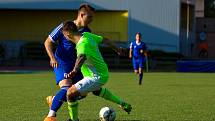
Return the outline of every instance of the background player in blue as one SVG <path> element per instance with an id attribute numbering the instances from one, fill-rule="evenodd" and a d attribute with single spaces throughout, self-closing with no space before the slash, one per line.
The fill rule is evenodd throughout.
<path id="1" fill-rule="evenodd" d="M 50 109 L 48 116 L 46 117 L 44 121 L 56 121 L 56 113 L 66 99 L 66 94 L 68 89 L 72 84 L 77 82 L 77 81 L 82 79 L 83 77 L 80 71 L 78 72 L 74 78 L 72 78 L 72 82 L 70 79 L 66 79 L 64 78 L 64 74 L 69 73 L 74 66 L 75 62 L 77 56 L 76 55 L 75 44 L 65 38 L 62 32 L 63 23 L 62 23 L 54 29 L 49 35 L 44 44 L 48 55 L 50 59 L 50 64 L 54 69 L 55 74 L 56 78 L 56 83 L 60 88 L 60 89 L 53 98 L 50 99 L 48 98 Z M 91 32 L 87 25 L 92 22 L 95 9 L 91 6 L 87 4 L 83 4 L 79 7 L 77 19 L 74 20 L 74 22 L 78 28 L 80 33 L 87 32 Z M 53 48 L 56 43 L 57 47 L 55 52 L 53 52 Z M 73 111 L 72 110 L 72 106 L 68 106 L 69 110 L 71 108 L 69 111 Z"/>
<path id="2" fill-rule="evenodd" d="M 146 48 L 147 50 L 146 44 L 142 41 L 141 40 L 141 33 L 137 32 L 135 38 L 136 38 L 134 42 L 133 40 L 130 45 L 129 58 L 132 58 L 132 60 L 134 71 L 137 74 L 139 74 L 139 85 L 143 84 L 142 83 L 143 73 L 143 69 L 145 61 L 145 56 L 147 56 L 146 53 Z"/>

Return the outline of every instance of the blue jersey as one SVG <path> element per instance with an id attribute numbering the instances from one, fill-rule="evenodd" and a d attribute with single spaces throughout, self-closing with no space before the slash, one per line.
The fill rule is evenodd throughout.
<path id="1" fill-rule="evenodd" d="M 60 81 L 64 79 L 65 79 L 64 76 L 65 73 L 69 73 L 73 68 L 75 64 L 76 58 L 77 58 L 76 53 L 75 44 L 65 38 L 62 32 L 63 23 L 62 23 L 54 29 L 49 35 L 49 37 L 52 41 L 53 42 L 57 44 L 57 47 L 55 53 L 55 57 L 57 60 L 58 64 L 58 68 L 54 68 L 54 70 L 56 77 L 56 84 L 59 84 Z M 72 78 L 73 82 L 74 83 L 75 83 L 83 78 L 81 71 L 78 71 L 76 75 Z M 80 29 L 79 30 L 80 33 L 87 32 L 91 32 L 89 28 L 88 27 L 84 27 Z"/>
<path id="2" fill-rule="evenodd" d="M 62 23 L 54 29 L 49 35 L 49 38 L 53 41 L 51 42 L 57 43 L 57 47 L 55 53 L 55 57 L 59 63 L 73 63 L 71 64 L 75 63 L 76 57 L 76 55 L 75 44 L 65 38 L 62 32 L 63 23 Z M 80 29 L 79 30 L 80 33 L 87 32 L 91 32 L 91 31 L 87 26 L 85 27 L 84 27 Z"/>
<path id="3" fill-rule="evenodd" d="M 131 50 L 132 48 L 132 54 L 133 58 L 140 58 L 145 56 L 143 55 L 145 54 L 141 53 L 141 49 L 143 51 L 147 49 L 146 44 L 142 41 L 139 42 L 141 43 L 136 43 L 136 41 L 132 41 L 134 42 L 131 42 L 130 47 Z"/>

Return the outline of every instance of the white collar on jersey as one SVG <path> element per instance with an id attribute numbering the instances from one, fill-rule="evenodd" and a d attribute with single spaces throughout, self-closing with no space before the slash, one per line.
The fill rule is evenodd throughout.
<path id="1" fill-rule="evenodd" d="M 141 44 L 141 40 L 139 43 L 136 41 L 136 44 L 139 45 Z"/>

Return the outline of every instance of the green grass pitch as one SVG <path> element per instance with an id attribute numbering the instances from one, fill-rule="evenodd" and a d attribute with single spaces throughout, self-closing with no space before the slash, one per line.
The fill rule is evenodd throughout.
<path id="1" fill-rule="evenodd" d="M 101 107 L 110 106 L 114 108 L 117 114 L 116 121 L 129 121 L 134 120 L 139 121 L 215 121 L 215 73 L 144 73 L 144 78 L 143 85 L 139 86 L 137 76 L 131 72 L 125 72 L 121 73 L 115 72 L 111 72 L 109 81 L 105 86 L 113 92 L 132 104 L 133 109 L 130 115 L 127 114 L 115 104 L 89 94 L 88 97 L 80 101 L 79 116 L 81 121 L 98 121 L 98 114 Z M 42 121 L 48 112 L 48 107 L 45 100 L 45 97 L 56 92 L 57 88 L 55 85 L 54 76 L 52 72 L 37 72 L 39 73 L 27 74 L 0 74 L 0 121 Z M 58 121 L 66 121 L 68 117 L 67 105 L 65 103 L 58 113 Z"/>

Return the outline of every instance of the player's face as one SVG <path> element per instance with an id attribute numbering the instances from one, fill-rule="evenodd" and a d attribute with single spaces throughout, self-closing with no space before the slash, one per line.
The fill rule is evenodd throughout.
<path id="1" fill-rule="evenodd" d="M 89 24 L 93 21 L 94 12 L 93 11 L 90 11 L 82 13 L 81 18 L 82 16 L 82 20 L 83 26 L 87 26 Z"/>
<path id="2" fill-rule="evenodd" d="M 73 39 L 73 37 L 71 33 L 66 31 L 63 31 L 63 35 L 64 35 L 66 39 L 72 41 Z"/>
<path id="3" fill-rule="evenodd" d="M 139 41 L 141 40 L 141 36 L 138 34 L 136 34 L 136 41 L 140 42 Z"/>

